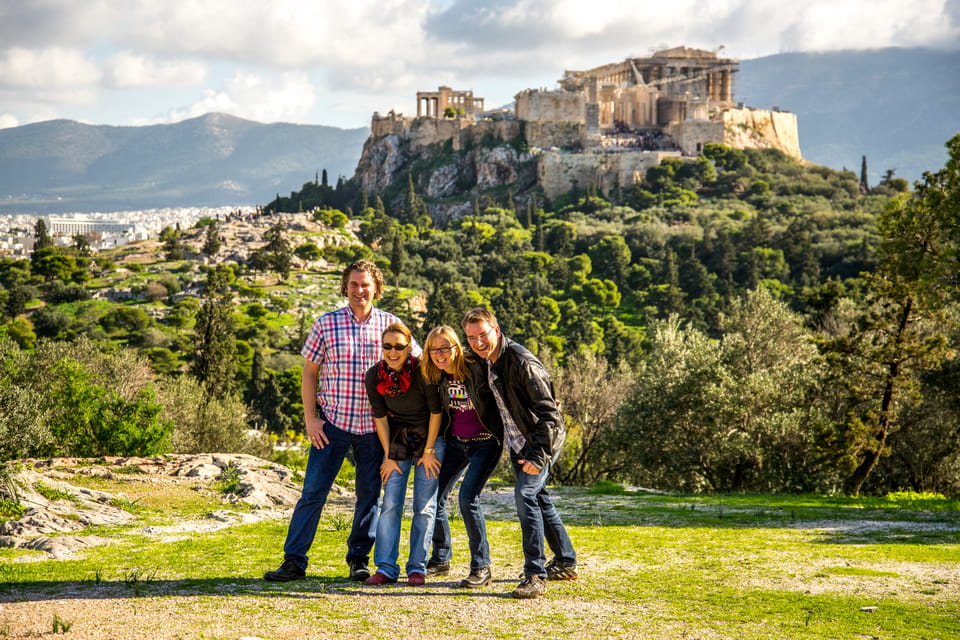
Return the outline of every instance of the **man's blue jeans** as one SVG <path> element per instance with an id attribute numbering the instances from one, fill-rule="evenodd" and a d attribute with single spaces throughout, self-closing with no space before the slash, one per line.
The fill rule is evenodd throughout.
<path id="1" fill-rule="evenodd" d="M 356 500 L 352 529 L 348 541 L 347 561 L 361 559 L 366 562 L 374 542 L 377 523 L 377 509 L 381 485 L 379 470 L 383 452 L 376 433 L 356 435 L 341 430 L 326 421 L 324 431 L 330 442 L 322 449 L 310 447 L 301 496 L 293 511 L 284 547 L 285 558 L 305 570 L 308 564 L 307 553 L 313 542 L 321 513 L 329 493 L 348 451 L 352 448 L 356 472 L 355 486 Z"/>
<path id="2" fill-rule="evenodd" d="M 430 540 L 434 528 L 438 483 L 438 477 L 428 478 L 424 466 L 415 464 L 419 459 L 396 460 L 403 474 L 392 473 L 385 485 L 377 531 L 374 560 L 379 572 L 394 580 L 399 578 L 400 570 L 398 563 L 400 532 L 408 479 L 413 473 L 413 514 L 410 531 L 410 551 L 405 569 L 408 576 L 414 573 L 425 574 L 426 563 Z M 438 438 L 435 445 L 437 458 L 442 462 L 444 454 L 444 443 L 442 438 Z"/>
<path id="3" fill-rule="evenodd" d="M 500 442 L 494 437 L 478 442 L 461 442 L 451 435 L 447 441 L 447 446 L 440 474 L 436 521 L 433 537 L 433 550 L 432 559 L 436 562 L 449 562 L 452 557 L 452 543 L 446 506 L 448 497 L 461 474 L 463 478 L 458 495 L 459 510 L 467 533 L 471 558 L 470 569 L 475 570 L 489 567 L 491 563 L 483 510 L 480 503 L 480 496 L 489 478 L 497 466 L 502 450 Z"/>
<path id="4" fill-rule="evenodd" d="M 510 453 L 513 469 L 516 476 L 515 497 L 522 534 L 522 545 L 524 556 L 524 575 L 546 577 L 544 539 L 558 561 L 565 565 L 576 563 L 576 554 L 571 541 L 559 515 L 546 489 L 546 484 L 549 474 L 549 463 L 537 474 L 526 474 L 517 460 L 526 458 L 512 451 Z"/>

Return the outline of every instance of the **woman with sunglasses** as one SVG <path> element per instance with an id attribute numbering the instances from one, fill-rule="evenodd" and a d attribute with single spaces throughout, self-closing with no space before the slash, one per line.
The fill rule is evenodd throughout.
<path id="1" fill-rule="evenodd" d="M 413 473 L 413 517 L 410 534 L 410 549 L 406 569 L 408 586 L 419 586 L 425 583 L 426 563 L 435 518 L 439 471 L 443 454 L 444 441 L 438 438 L 441 422 L 442 405 L 438 387 L 425 382 L 418 365 L 418 359 L 411 354 L 412 336 L 405 324 L 393 323 L 382 332 L 382 359 L 366 372 L 365 385 L 372 408 L 377 432 L 384 454 L 380 472 L 384 490 L 374 549 L 374 560 L 378 570 L 364 582 L 373 586 L 397 582 L 400 572 L 398 562 L 401 521 L 408 478 Z"/>
<path id="2" fill-rule="evenodd" d="M 439 385 L 445 413 L 444 436 L 446 447 L 440 474 L 436 521 L 433 538 L 433 553 L 428 565 L 428 575 L 446 575 L 449 571 L 451 555 L 451 538 L 445 506 L 447 498 L 459 477 L 463 476 L 458 498 L 459 509 L 467 532 L 471 557 L 470 574 L 458 584 L 464 588 L 480 588 L 492 580 L 490 568 L 491 562 L 483 511 L 480 502 L 481 492 L 498 463 L 502 450 L 504 429 L 496 402 L 488 383 L 486 364 L 478 358 L 465 354 L 455 330 L 449 326 L 441 325 L 433 329 L 427 337 L 425 347 L 428 357 L 423 359 L 421 365 L 425 379 L 432 385 Z"/>

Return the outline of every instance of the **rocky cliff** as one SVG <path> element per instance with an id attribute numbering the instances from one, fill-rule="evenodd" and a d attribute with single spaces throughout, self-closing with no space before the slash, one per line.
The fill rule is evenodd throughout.
<path id="1" fill-rule="evenodd" d="M 520 123 L 516 121 L 491 121 L 463 127 L 464 120 L 439 120 L 431 118 L 420 118 L 387 128 L 374 123 L 373 132 L 365 143 L 354 178 L 369 195 L 383 196 L 389 207 L 402 210 L 408 176 L 412 176 L 417 193 L 421 196 L 435 221 L 442 222 L 467 214 L 472 210 L 474 197 L 491 192 L 506 196 L 509 191 L 521 198 L 537 189 L 537 156 L 526 149 L 522 141 Z"/>

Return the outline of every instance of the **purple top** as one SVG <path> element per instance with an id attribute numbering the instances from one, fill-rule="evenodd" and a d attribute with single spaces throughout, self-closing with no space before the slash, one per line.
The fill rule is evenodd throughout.
<path id="1" fill-rule="evenodd" d="M 449 403 L 452 419 L 452 434 L 457 437 L 464 438 L 473 438 L 488 433 L 483 425 L 462 381 L 450 379 L 448 385 Z"/>

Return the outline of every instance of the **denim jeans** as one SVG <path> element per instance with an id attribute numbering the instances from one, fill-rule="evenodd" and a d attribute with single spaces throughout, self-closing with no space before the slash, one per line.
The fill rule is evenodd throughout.
<path id="1" fill-rule="evenodd" d="M 376 433 L 357 435 L 346 432 L 327 422 L 323 430 L 330 442 L 323 448 L 310 447 L 301 495 L 292 514 L 284 547 L 285 558 L 305 570 L 308 564 L 307 553 L 313 542 L 320 517 L 327 498 L 348 451 L 352 448 L 356 471 L 356 501 L 352 528 L 348 541 L 347 561 L 355 559 L 367 560 L 374 542 L 377 523 L 377 509 L 381 485 L 379 469 L 383 451 Z"/>
<path id="2" fill-rule="evenodd" d="M 433 548 L 432 559 L 436 562 L 449 562 L 452 557 L 452 543 L 446 506 L 448 498 L 459 477 L 463 474 L 458 496 L 459 509 L 467 533 L 471 557 L 470 568 L 474 570 L 488 567 L 491 563 L 483 510 L 480 503 L 480 495 L 498 463 L 502 449 L 500 442 L 492 437 L 485 441 L 464 443 L 450 435 L 440 473 L 436 520 L 433 537 Z"/>
<path id="3" fill-rule="evenodd" d="M 428 478 L 424 466 L 416 464 L 420 459 L 396 460 L 403 474 L 392 473 L 385 484 L 377 531 L 377 539 L 374 551 L 374 561 L 379 572 L 392 579 L 399 578 L 400 568 L 398 564 L 400 531 L 408 479 L 413 473 L 413 513 L 410 531 L 410 550 L 405 569 L 408 576 L 414 573 L 425 574 L 430 540 L 434 527 L 437 499 L 438 477 Z M 435 445 L 437 458 L 443 461 L 445 445 L 442 438 L 438 438 Z"/>
<path id="4" fill-rule="evenodd" d="M 511 461 L 516 476 L 515 497 L 522 536 L 522 544 L 524 556 L 524 575 L 546 577 L 545 565 L 546 561 L 544 539 L 558 560 L 564 565 L 576 563 L 576 555 L 570 539 L 559 515 L 546 489 L 546 484 L 549 473 L 549 464 L 542 469 L 539 474 L 526 474 L 517 459 L 524 459 L 523 455 L 510 451 Z"/>

